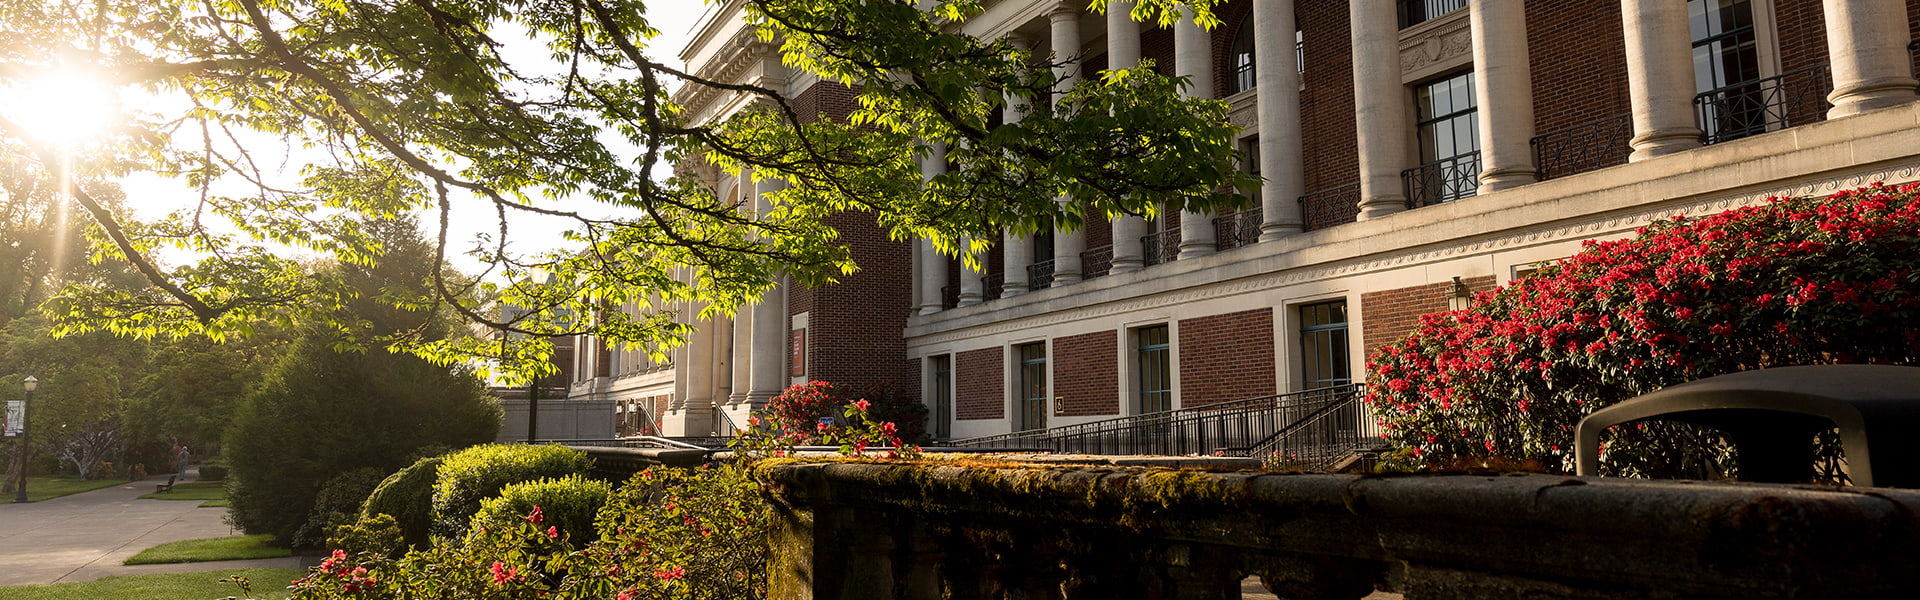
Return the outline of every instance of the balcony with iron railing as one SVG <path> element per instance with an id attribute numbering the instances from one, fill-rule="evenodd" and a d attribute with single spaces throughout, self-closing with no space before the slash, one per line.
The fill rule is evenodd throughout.
<path id="1" fill-rule="evenodd" d="M 1531 138 L 1530 145 L 1539 179 L 1543 180 L 1585 172 L 1626 163 L 1631 152 L 1630 143 L 1634 135 L 1631 113 L 1627 113 L 1542 134 Z"/>
<path id="2" fill-rule="evenodd" d="M 1001 298 L 1004 293 L 1004 272 L 995 272 L 981 276 L 983 294 L 983 298 L 988 300 Z"/>
<path id="3" fill-rule="evenodd" d="M 1348 184 L 1307 194 L 1297 199 L 1302 208 L 1303 226 L 1306 231 L 1322 229 L 1342 224 L 1355 222 L 1359 213 L 1360 189 L 1359 181 Z"/>
<path id="4" fill-rule="evenodd" d="M 1081 253 L 1082 271 L 1083 278 L 1090 279 L 1105 276 L 1111 272 L 1114 252 L 1112 245 L 1104 245 L 1089 249 Z"/>
<path id="5" fill-rule="evenodd" d="M 1258 242 L 1263 218 L 1262 208 L 1251 208 L 1215 218 L 1212 222 L 1216 233 L 1216 248 L 1221 251 L 1249 246 Z"/>
<path id="6" fill-rule="evenodd" d="M 1178 230 L 1168 230 L 1145 235 L 1140 238 L 1143 255 L 1143 264 L 1148 266 L 1171 262 L 1175 259 L 1180 238 Z"/>
<path id="7" fill-rule="evenodd" d="M 1051 287 L 1054 280 L 1055 260 L 1044 260 L 1027 266 L 1029 289 L 1035 291 Z"/>
<path id="8" fill-rule="evenodd" d="M 1398 0 L 1397 9 L 1399 28 L 1405 29 L 1465 8 L 1469 5 L 1469 0 Z"/>
<path id="9" fill-rule="evenodd" d="M 1473 196 L 1477 193 L 1478 177 L 1481 170 L 1481 156 L 1479 150 L 1421 165 L 1401 172 L 1409 209 L 1424 207 Z"/>
<path id="10" fill-rule="evenodd" d="M 1698 94 L 1694 101 L 1698 125 L 1703 133 L 1703 144 L 1713 144 L 1824 120 L 1826 112 L 1831 106 L 1825 98 L 1833 88 L 1828 67 L 1823 65 L 1781 74 L 1777 76 L 1726 86 Z"/>

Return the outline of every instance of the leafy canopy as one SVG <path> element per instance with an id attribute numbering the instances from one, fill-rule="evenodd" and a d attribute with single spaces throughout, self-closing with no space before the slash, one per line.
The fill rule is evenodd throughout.
<path id="1" fill-rule="evenodd" d="M 801 113 L 785 92 L 681 71 L 651 58 L 654 29 L 639 0 L 14 0 L 0 9 L 0 85 L 19 88 L 55 73 L 106 80 L 125 105 L 113 126 L 86 143 L 65 147 L 34 137 L 19 116 L 0 117 L 0 152 L 73 177 L 70 192 L 98 225 L 94 260 L 127 263 L 150 285 L 130 291 L 95 285 L 69 288 L 49 305 L 66 333 L 103 329 L 139 336 L 245 335 L 255 323 L 335 318 L 360 291 L 303 263 L 312 254 L 363 266 L 380 260 L 386 249 L 362 224 L 425 211 L 437 225 L 431 297 L 380 300 L 439 303 L 504 335 L 435 339 L 403 332 L 358 343 L 412 352 L 440 362 L 491 361 L 519 380 L 549 373 L 547 336 L 591 332 L 616 344 L 662 353 L 685 335 L 693 318 L 729 313 L 787 276 L 810 286 L 856 269 L 823 215 L 868 210 L 898 238 L 928 237 L 942 250 L 974 262 L 999 231 L 1080 226 L 1089 212 L 1113 215 L 1224 207 L 1244 200 L 1215 192 L 1249 182 L 1235 172 L 1224 103 L 1183 98 L 1183 82 L 1141 68 L 1086 75 L 1068 89 L 1052 67 L 1079 68 L 1081 56 L 1042 56 L 1002 39 L 979 39 L 960 32 L 984 7 L 979 0 L 748 0 L 744 8 L 759 45 L 795 71 L 856 90 L 860 106 L 841 122 Z M 103 182 L 130 173 L 161 174 L 197 190 L 197 202 L 165 218 L 135 221 L 107 210 Z M 490 214 L 499 226 L 468 250 L 488 268 L 470 279 L 447 271 L 450 218 L 455 212 Z M 711 189 L 722 171 L 788 182 L 764 215 Z M 561 251 L 526 251 L 510 244 L 517 222 L 536 216 L 570 222 Z M 1189 10 L 1210 27 L 1217 0 L 1139 0 L 1130 16 L 1165 27 Z M 690 120 L 686 101 L 703 91 L 748 95 L 750 108 L 721 119 Z M 923 185 L 913 160 L 936 143 L 949 149 L 950 172 Z M 547 60 L 524 60 L 528 48 L 543 49 Z"/>

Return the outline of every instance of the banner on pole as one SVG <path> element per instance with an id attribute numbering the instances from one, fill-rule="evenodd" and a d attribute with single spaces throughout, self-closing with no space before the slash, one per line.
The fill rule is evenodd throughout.
<path id="1" fill-rule="evenodd" d="M 4 414 L 4 419 L 0 421 L 0 430 L 4 430 L 4 437 L 10 438 L 19 436 L 25 424 L 25 415 L 26 405 L 25 401 L 16 400 L 7 402 L 6 410 Z"/>

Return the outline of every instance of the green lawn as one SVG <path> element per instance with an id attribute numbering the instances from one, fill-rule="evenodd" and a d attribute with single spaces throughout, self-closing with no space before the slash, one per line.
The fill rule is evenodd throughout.
<path id="1" fill-rule="evenodd" d="M 29 477 L 27 482 L 29 502 L 34 502 L 119 485 L 127 482 L 116 479 L 83 480 L 68 478 L 55 478 Z M 11 501 L 12 495 L 7 493 L 0 501 Z"/>
<path id="2" fill-rule="evenodd" d="M 306 575 L 301 569 L 239 569 L 188 573 L 109 577 L 89 582 L 64 583 L 47 585 L 0 587 L 0 600 L 94 600 L 122 598 L 148 600 L 206 600 L 239 595 L 239 589 L 232 584 L 219 582 L 223 577 L 239 576 L 249 578 L 253 583 L 254 598 L 261 600 L 281 600 L 290 595 L 285 588 L 291 580 Z"/>
<path id="3" fill-rule="evenodd" d="M 201 562 L 285 557 L 290 555 L 290 550 L 268 545 L 271 535 L 232 536 L 171 542 L 147 549 L 124 561 L 128 565 Z"/>
<path id="4" fill-rule="evenodd" d="M 174 486 L 171 491 L 162 493 L 151 493 L 139 497 L 145 499 L 176 500 L 209 501 L 223 501 L 227 499 L 223 482 L 193 482 L 191 483 L 179 483 Z"/>

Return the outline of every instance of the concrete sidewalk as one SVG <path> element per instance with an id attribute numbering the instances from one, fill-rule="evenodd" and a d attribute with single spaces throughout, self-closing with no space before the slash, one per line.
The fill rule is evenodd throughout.
<path id="1" fill-rule="evenodd" d="M 108 576 L 205 571 L 240 568 L 277 567 L 298 568 L 304 562 L 298 557 L 241 561 L 125 566 L 120 563 L 141 551 L 166 542 L 237 535 L 223 520 L 226 508 L 198 508 L 200 501 L 170 501 L 137 498 L 153 491 L 162 478 L 151 479 L 28 504 L 0 503 L 0 586 L 86 581 Z"/>

